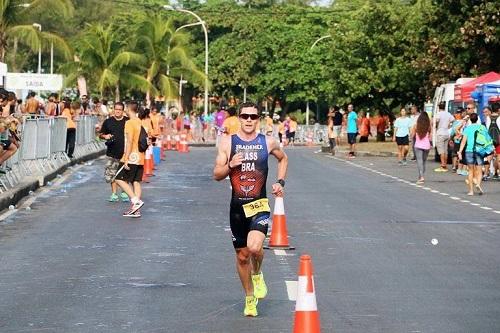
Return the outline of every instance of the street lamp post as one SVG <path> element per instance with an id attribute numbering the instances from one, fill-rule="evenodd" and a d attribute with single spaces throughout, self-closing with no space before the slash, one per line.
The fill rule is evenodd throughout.
<path id="1" fill-rule="evenodd" d="M 38 56 L 38 74 L 42 73 L 41 72 L 41 43 L 40 41 Z M 33 23 L 33 27 L 38 28 L 40 32 L 42 31 L 42 27 L 41 25 L 37 23 Z"/>
<path id="2" fill-rule="evenodd" d="M 208 32 L 206 26 L 206 24 L 198 15 L 191 11 L 184 9 L 180 8 L 176 8 L 169 5 L 166 5 L 162 7 L 167 10 L 176 11 L 187 13 L 195 17 L 199 21 L 196 23 L 183 26 L 182 28 L 186 26 L 201 25 L 203 29 L 204 33 L 205 41 L 205 82 L 204 103 L 204 116 L 206 117 L 208 114 L 208 57 Z"/>
<path id="3" fill-rule="evenodd" d="M 182 88 L 183 84 L 189 83 L 188 82 L 187 80 L 183 80 L 182 75 L 179 81 L 179 107 L 181 112 L 183 111 L 182 100 Z"/>
<path id="4" fill-rule="evenodd" d="M 317 39 L 311 46 L 309 51 L 312 51 L 314 47 L 315 47 L 317 43 L 324 39 L 332 37 L 331 35 L 326 35 Z M 306 104 L 306 125 L 309 125 L 309 114 L 310 110 L 309 105 L 309 101 L 307 101 Z M 318 122 L 319 114 L 319 109 L 317 104 L 317 109 L 316 116 Z"/>

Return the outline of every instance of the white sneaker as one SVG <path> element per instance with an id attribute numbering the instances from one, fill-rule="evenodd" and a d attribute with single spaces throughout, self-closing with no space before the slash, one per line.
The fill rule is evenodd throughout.
<path id="1" fill-rule="evenodd" d="M 130 211 L 132 213 L 134 213 L 141 208 L 144 204 L 145 203 L 141 200 L 138 200 L 138 201 L 132 204 Z"/>

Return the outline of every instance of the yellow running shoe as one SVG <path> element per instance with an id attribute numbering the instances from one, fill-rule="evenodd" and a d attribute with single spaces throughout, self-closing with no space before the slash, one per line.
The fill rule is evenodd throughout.
<path id="1" fill-rule="evenodd" d="M 247 316 L 255 317 L 258 316 L 257 307 L 258 299 L 253 296 L 246 296 L 245 302 L 244 315 Z"/>
<path id="2" fill-rule="evenodd" d="M 266 297 L 267 293 L 267 287 L 262 272 L 258 273 L 260 274 L 252 275 L 252 279 L 254 292 L 254 296 L 258 299 L 262 299 Z"/>

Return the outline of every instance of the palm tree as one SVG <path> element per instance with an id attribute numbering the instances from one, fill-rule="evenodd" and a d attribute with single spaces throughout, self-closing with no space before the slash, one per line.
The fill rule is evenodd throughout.
<path id="1" fill-rule="evenodd" d="M 146 61 L 143 55 L 133 52 L 127 50 L 125 44 L 119 41 L 115 34 L 113 25 L 109 24 L 106 28 L 99 24 L 95 24 L 88 26 L 82 37 L 77 42 L 77 51 L 79 55 L 76 61 L 65 68 L 68 75 L 66 82 L 67 84 L 76 81 L 77 78 L 82 75 L 100 92 L 101 96 L 108 97 L 115 93 L 115 100 L 120 100 L 120 87 L 124 87 L 127 89 L 136 89 L 143 92 L 150 91 L 155 91 L 151 84 L 140 74 L 144 69 L 140 66 Z"/>
<path id="2" fill-rule="evenodd" d="M 181 75 L 190 82 L 200 85 L 204 84 L 205 77 L 204 73 L 197 69 L 189 54 L 188 49 L 189 36 L 180 32 L 176 32 L 172 20 L 166 20 L 157 14 L 140 21 L 136 34 L 137 38 L 136 42 L 135 49 L 146 57 L 146 80 L 151 83 L 153 89 L 148 91 L 148 97 L 157 90 L 168 99 L 176 98 L 178 91 L 178 82 Z"/>
<path id="3" fill-rule="evenodd" d="M 0 0 L 0 61 L 4 62 L 11 46 L 15 55 L 9 58 L 15 60 L 15 56 L 19 42 L 30 48 L 33 52 L 37 52 L 40 47 L 47 49 L 52 44 L 56 50 L 60 51 L 66 58 L 70 57 L 70 49 L 66 42 L 58 35 L 45 31 L 39 31 L 39 29 L 33 26 L 36 17 L 42 12 L 49 12 L 55 15 L 61 15 L 64 17 L 68 17 L 72 16 L 74 9 L 71 0 L 35 0 L 28 4 L 24 1 L 10 0 Z"/>

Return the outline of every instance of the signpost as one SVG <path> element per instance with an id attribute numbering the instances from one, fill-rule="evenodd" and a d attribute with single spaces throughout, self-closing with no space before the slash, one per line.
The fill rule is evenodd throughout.
<path id="1" fill-rule="evenodd" d="M 4 78 L 8 71 L 7 64 L 0 62 L 0 85 L 3 86 L 4 86 Z"/>
<path id="2" fill-rule="evenodd" d="M 8 90 L 21 90 L 44 91 L 58 91 L 62 89 L 63 85 L 63 76 L 58 74 L 45 74 L 23 73 L 7 73 L 5 76 L 5 88 Z"/>

